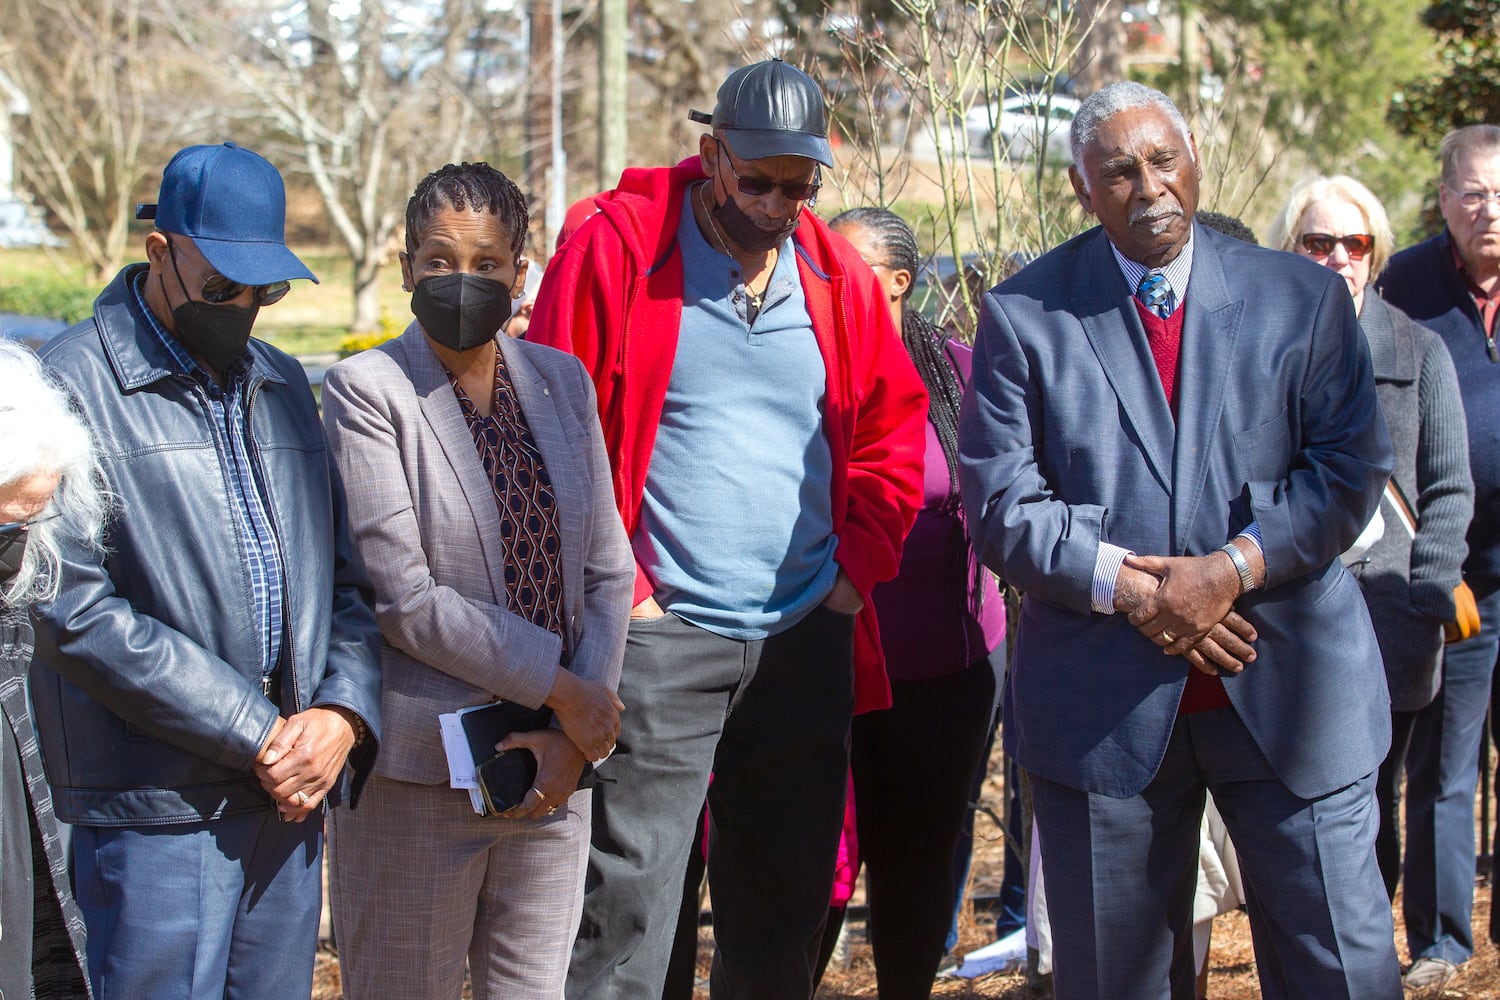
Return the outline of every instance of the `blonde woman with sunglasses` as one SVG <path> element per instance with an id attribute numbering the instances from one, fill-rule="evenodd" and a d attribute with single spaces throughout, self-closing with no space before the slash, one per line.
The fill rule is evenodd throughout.
<path id="1" fill-rule="evenodd" d="M 1418 712 L 1433 700 L 1439 689 L 1444 623 L 1454 616 L 1453 593 L 1466 552 L 1465 533 L 1474 506 L 1464 415 L 1454 364 L 1440 337 L 1368 289 L 1393 251 L 1393 237 L 1383 206 L 1363 184 L 1347 176 L 1319 177 L 1296 188 L 1272 226 L 1271 243 L 1344 275 L 1370 348 L 1377 391 L 1395 451 L 1395 466 L 1380 509 L 1386 525 L 1383 536 L 1351 567 L 1365 595 L 1380 646 L 1392 702 L 1392 748 L 1380 771 L 1376 790 L 1382 817 L 1376 853 L 1389 895 L 1393 897 L 1402 871 L 1399 815 L 1402 777 L 1410 747 L 1414 761 L 1430 749 L 1411 743 Z"/>

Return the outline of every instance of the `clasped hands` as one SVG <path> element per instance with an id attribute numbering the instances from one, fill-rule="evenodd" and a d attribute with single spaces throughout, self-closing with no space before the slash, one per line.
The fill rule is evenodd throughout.
<path id="1" fill-rule="evenodd" d="M 613 750 L 620 731 L 620 713 L 625 707 L 614 691 L 599 681 L 580 677 L 560 668 L 544 704 L 552 709 L 558 727 L 510 734 L 495 749 L 507 751 L 524 748 L 532 752 L 537 762 L 536 778 L 522 802 L 501 815 L 510 819 L 537 819 L 557 812 L 576 788 L 585 762 L 602 760 Z"/>
<path id="2" fill-rule="evenodd" d="M 340 706 L 311 707 L 290 717 L 276 719 L 269 738 L 256 759 L 253 769 L 262 786 L 275 801 L 283 821 L 302 822 L 315 810 L 320 808 L 328 792 L 337 780 L 356 739 L 358 724 L 353 712 Z"/>
<path id="3" fill-rule="evenodd" d="M 1196 557 L 1127 556 L 1116 580 L 1115 609 L 1128 613 L 1130 622 L 1167 654 L 1184 656 L 1196 669 L 1211 676 L 1223 672 L 1237 674 L 1257 656 L 1251 644 L 1258 638 L 1254 627 L 1232 608 L 1242 589 L 1233 562 L 1222 551 Z"/>

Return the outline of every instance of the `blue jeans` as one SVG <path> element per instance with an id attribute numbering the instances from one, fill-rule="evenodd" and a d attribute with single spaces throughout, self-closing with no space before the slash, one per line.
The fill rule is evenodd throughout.
<path id="1" fill-rule="evenodd" d="M 73 842 L 77 899 L 86 921 L 88 971 L 97 1000 L 253 1000 L 310 995 L 321 908 L 322 814 L 315 813 L 302 823 L 282 823 L 269 805 L 265 811 L 206 822 L 148 827 L 74 827 Z"/>
<path id="2" fill-rule="evenodd" d="M 1471 957 L 1474 946 L 1471 919 L 1475 873 L 1474 799 L 1478 776 L 1478 754 L 1500 640 L 1500 590 L 1479 596 L 1481 632 L 1472 639 L 1445 648 L 1441 689 L 1432 703 L 1418 712 L 1406 761 L 1406 844 L 1403 871 L 1404 890 L 1403 911 L 1411 957 L 1437 957 L 1459 965 Z"/>

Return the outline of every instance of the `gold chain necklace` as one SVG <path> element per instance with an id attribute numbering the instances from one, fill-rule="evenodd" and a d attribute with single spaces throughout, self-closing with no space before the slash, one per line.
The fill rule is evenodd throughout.
<path id="1" fill-rule="evenodd" d="M 707 200 L 705 183 L 698 187 L 699 202 L 709 223 L 710 230 L 721 252 L 739 264 L 739 259 L 727 248 L 727 242 L 719 230 L 714 219 Z M 747 276 L 743 283 L 748 304 L 752 312 L 758 313 L 762 307 L 765 290 L 759 293 L 752 290 Z M 768 270 L 774 269 L 775 261 L 780 252 L 773 248 L 768 265 Z M 767 282 L 767 290 L 769 285 L 769 276 Z"/>

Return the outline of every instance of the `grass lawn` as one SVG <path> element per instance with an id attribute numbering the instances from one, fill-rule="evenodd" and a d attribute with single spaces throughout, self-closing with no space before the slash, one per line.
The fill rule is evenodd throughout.
<path id="1" fill-rule="evenodd" d="M 316 251 L 299 254 L 320 280 L 320 284 L 297 280 L 284 300 L 262 310 L 256 324 L 255 335 L 294 355 L 336 353 L 352 319 L 352 263 L 335 251 Z M 0 249 L 0 311 L 5 311 L 76 320 L 85 314 L 101 287 L 90 282 L 83 264 L 64 252 L 35 249 Z M 381 272 L 379 297 L 382 321 L 398 333 L 410 320 L 409 295 L 400 290 L 399 270 L 394 261 Z"/>
<path id="2" fill-rule="evenodd" d="M 347 257 L 334 253 L 308 253 L 299 255 L 319 279 L 318 285 L 305 281 L 294 282 L 292 290 L 282 301 L 264 309 L 257 322 L 256 335 L 293 355 L 337 352 L 340 341 L 347 335 L 353 312 L 352 264 Z M 393 261 L 381 273 L 379 284 L 380 317 L 383 325 L 393 326 L 395 332 L 400 332 L 410 320 L 410 294 L 401 291 L 399 266 Z"/>

